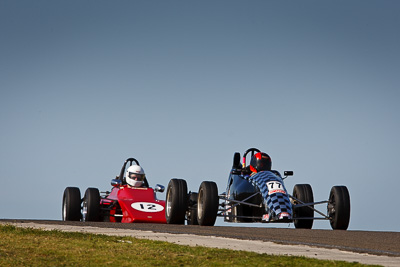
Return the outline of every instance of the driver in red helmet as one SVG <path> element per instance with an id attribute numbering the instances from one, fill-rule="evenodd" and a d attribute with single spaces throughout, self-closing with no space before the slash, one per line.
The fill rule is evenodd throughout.
<path id="1" fill-rule="evenodd" d="M 251 158 L 250 165 L 250 170 L 252 171 L 252 175 L 259 172 L 264 171 L 270 171 L 272 166 L 272 162 L 270 156 L 267 154 L 263 152 L 258 152 Z"/>

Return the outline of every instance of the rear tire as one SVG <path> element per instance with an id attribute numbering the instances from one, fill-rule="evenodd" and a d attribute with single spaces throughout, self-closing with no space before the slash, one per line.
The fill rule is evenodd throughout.
<path id="1" fill-rule="evenodd" d="M 197 207 L 197 213 L 198 221 L 199 225 L 206 226 L 213 226 L 215 223 L 217 215 L 219 204 L 218 190 L 215 182 L 205 181 L 199 187 Z"/>
<path id="2" fill-rule="evenodd" d="M 62 213 L 62 220 L 65 221 L 80 221 L 81 219 L 81 202 L 80 189 L 76 187 L 67 187 L 64 192 L 63 196 Z"/>
<path id="3" fill-rule="evenodd" d="M 293 207 L 293 214 L 294 224 L 295 228 L 311 229 L 313 224 L 313 219 L 295 219 L 301 217 L 314 217 L 314 210 L 309 207 L 314 207 L 314 204 L 309 206 L 299 207 L 297 208 Z M 313 193 L 311 185 L 307 184 L 298 184 L 294 186 L 293 193 L 293 197 L 299 199 L 302 203 L 310 203 L 314 202 Z M 294 199 L 292 199 L 292 205 L 301 204 L 301 203 Z"/>
<path id="4" fill-rule="evenodd" d="M 330 222 L 332 229 L 337 230 L 347 230 L 349 224 L 350 218 L 350 199 L 349 192 L 346 186 L 333 186 L 330 192 L 328 207 L 328 215 L 330 218 Z"/>
<path id="5" fill-rule="evenodd" d="M 100 194 L 98 189 L 96 188 L 89 188 L 85 191 L 84 200 L 83 198 L 82 216 L 82 220 L 85 221 L 99 221 L 100 215 Z"/>
<path id="6" fill-rule="evenodd" d="M 170 224 L 184 224 L 185 220 L 185 216 L 188 204 L 187 184 L 185 180 L 181 179 L 171 179 L 169 183 L 167 188 L 166 201 L 166 211 L 165 211 L 167 223 Z"/>

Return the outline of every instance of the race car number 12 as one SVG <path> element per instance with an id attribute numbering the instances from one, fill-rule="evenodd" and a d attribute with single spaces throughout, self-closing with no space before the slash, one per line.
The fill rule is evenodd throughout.
<path id="1" fill-rule="evenodd" d="M 144 212 L 159 212 L 165 209 L 164 208 L 162 205 L 160 205 L 155 203 L 141 202 L 135 202 L 137 203 L 132 203 L 131 206 L 134 209 Z"/>

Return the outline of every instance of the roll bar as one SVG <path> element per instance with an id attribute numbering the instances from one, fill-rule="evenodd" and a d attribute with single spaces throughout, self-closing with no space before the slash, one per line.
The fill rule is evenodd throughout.
<path id="1" fill-rule="evenodd" d="M 129 162 L 131 164 L 128 166 L 132 166 L 132 162 L 135 162 L 137 166 L 138 164 L 140 167 L 139 161 L 134 158 L 128 158 L 124 163 L 121 169 L 120 175 L 119 175 L 118 179 L 121 181 L 123 181 L 124 173 L 127 163 Z"/>

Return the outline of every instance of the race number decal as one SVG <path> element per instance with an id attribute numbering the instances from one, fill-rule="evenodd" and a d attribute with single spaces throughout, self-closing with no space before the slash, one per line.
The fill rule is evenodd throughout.
<path id="1" fill-rule="evenodd" d="M 277 181 L 267 181 L 266 184 L 268 188 L 268 194 L 281 193 L 286 194 L 286 191 L 285 191 L 283 186 L 281 182 Z"/>
<path id="2" fill-rule="evenodd" d="M 162 205 L 160 205 L 155 203 L 141 202 L 135 202 L 137 203 L 132 203 L 131 206 L 134 209 L 144 212 L 159 212 L 165 209 L 164 208 Z"/>

